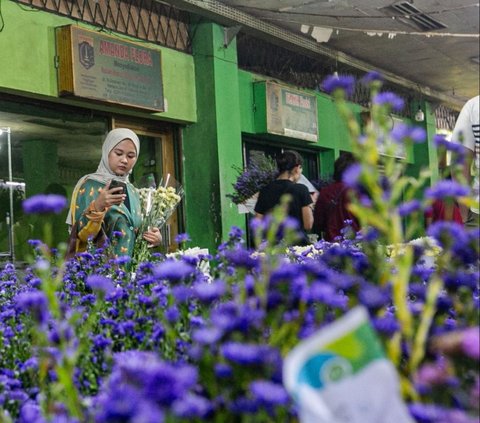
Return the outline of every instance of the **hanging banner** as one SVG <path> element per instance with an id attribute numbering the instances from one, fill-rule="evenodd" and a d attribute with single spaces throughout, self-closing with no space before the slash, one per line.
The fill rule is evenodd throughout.
<path id="1" fill-rule="evenodd" d="M 304 92 L 285 87 L 275 83 L 267 82 L 266 89 L 267 132 L 315 142 L 318 140 L 318 131 L 317 100 L 314 95 L 310 95 Z"/>
<path id="2" fill-rule="evenodd" d="M 96 32 L 85 30 L 75 26 L 69 25 L 56 28 L 56 39 L 58 62 L 58 87 L 60 96 L 72 96 L 145 109 L 158 112 L 164 111 L 164 104 L 160 52 L 140 45 Z"/>

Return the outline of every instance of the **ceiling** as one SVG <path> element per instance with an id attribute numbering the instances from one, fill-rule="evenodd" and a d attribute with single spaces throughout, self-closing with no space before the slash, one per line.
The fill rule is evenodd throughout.
<path id="1" fill-rule="evenodd" d="M 355 68 L 357 72 L 375 69 L 381 71 L 388 81 L 418 93 L 423 97 L 458 111 L 466 100 L 479 93 L 479 2 L 474 0 L 158 0 L 186 11 L 205 17 L 225 26 L 228 40 L 230 29 L 234 35 L 237 30 L 311 57 L 322 58 Z"/>
<path id="2" fill-rule="evenodd" d="M 327 50 L 343 52 L 339 60 L 345 57 L 398 76 L 422 87 L 425 93 L 436 92 L 458 109 L 467 99 L 479 94 L 479 2 L 474 0 L 410 0 L 406 1 L 384 0 L 219 0 L 220 3 L 265 22 L 315 42 Z"/>

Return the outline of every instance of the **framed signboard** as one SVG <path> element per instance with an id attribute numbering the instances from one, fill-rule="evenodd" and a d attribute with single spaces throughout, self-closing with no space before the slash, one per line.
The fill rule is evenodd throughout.
<path id="1" fill-rule="evenodd" d="M 315 96 L 268 81 L 266 83 L 266 109 L 267 131 L 269 133 L 278 134 L 314 142 L 318 141 L 318 127 L 317 100 Z"/>
<path id="2" fill-rule="evenodd" d="M 71 25 L 56 28 L 56 41 L 58 61 L 58 87 L 60 96 L 71 96 L 124 105 L 159 112 L 164 111 L 164 102 L 160 52 L 140 45 L 96 32 L 84 29 Z"/>

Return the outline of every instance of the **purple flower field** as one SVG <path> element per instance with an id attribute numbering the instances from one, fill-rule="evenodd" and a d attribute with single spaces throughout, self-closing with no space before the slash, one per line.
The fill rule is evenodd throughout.
<path id="1" fill-rule="evenodd" d="M 113 259 L 107 261 L 101 252 L 82 254 L 59 269 L 54 260 L 46 267 L 41 256 L 21 278 L 10 264 L 0 273 L 0 331 L 2 338 L 0 361 L 0 399 L 4 416 L 20 422 L 75 421 L 113 422 L 206 421 L 296 421 L 296 406 L 282 385 L 282 363 L 284 355 L 299 342 L 358 304 L 365 306 L 386 350 L 391 349 L 400 330 L 390 282 L 380 285 L 374 281 L 376 266 L 365 252 L 369 245 L 359 238 L 332 244 L 321 242 L 309 247 L 288 248 L 283 256 L 267 249 L 261 254 L 246 250 L 240 230 L 234 228 L 228 241 L 221 245 L 216 256 L 185 256 L 173 259 L 159 255 L 140 265 L 134 275 Z M 478 421 L 478 304 L 478 270 L 473 259 L 478 253 L 478 232 L 463 232 L 463 248 L 449 252 L 450 270 L 443 273 L 448 286 L 436 300 L 436 310 L 429 332 L 424 356 L 413 373 L 408 367 L 413 347 L 407 338 L 402 341 L 397 368 L 410 388 L 405 397 L 417 422 Z M 423 265 L 424 247 L 415 246 L 415 262 L 406 301 L 413 316 L 412 325 L 416 327 L 427 304 L 427 293 L 434 270 Z M 438 243 L 443 244 L 445 230 L 458 237 L 459 233 L 444 225 L 431 230 Z M 199 262 L 209 262 L 209 273 L 200 271 Z M 446 251 L 439 248 L 434 254 L 440 261 Z M 443 341 L 451 350 L 444 350 Z"/>

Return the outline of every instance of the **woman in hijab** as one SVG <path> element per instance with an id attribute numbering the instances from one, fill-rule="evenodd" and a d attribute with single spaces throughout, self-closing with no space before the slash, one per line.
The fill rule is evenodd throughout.
<path id="1" fill-rule="evenodd" d="M 96 238 L 102 230 L 110 241 L 115 255 L 132 255 L 134 244 L 142 220 L 140 200 L 137 190 L 129 181 L 129 176 L 138 158 L 140 144 L 137 135 L 129 129 L 123 128 L 116 128 L 107 134 L 102 147 L 102 157 L 96 172 L 82 177 L 77 183 L 74 190 L 67 222 L 72 227 L 76 224 L 76 243 L 75 252 L 81 252 L 86 250 L 88 241 Z M 141 236 L 152 246 L 158 246 L 162 240 L 159 228 L 151 228 Z M 123 182 L 126 186 L 125 193 L 122 186 L 110 187 L 112 180 Z"/>

